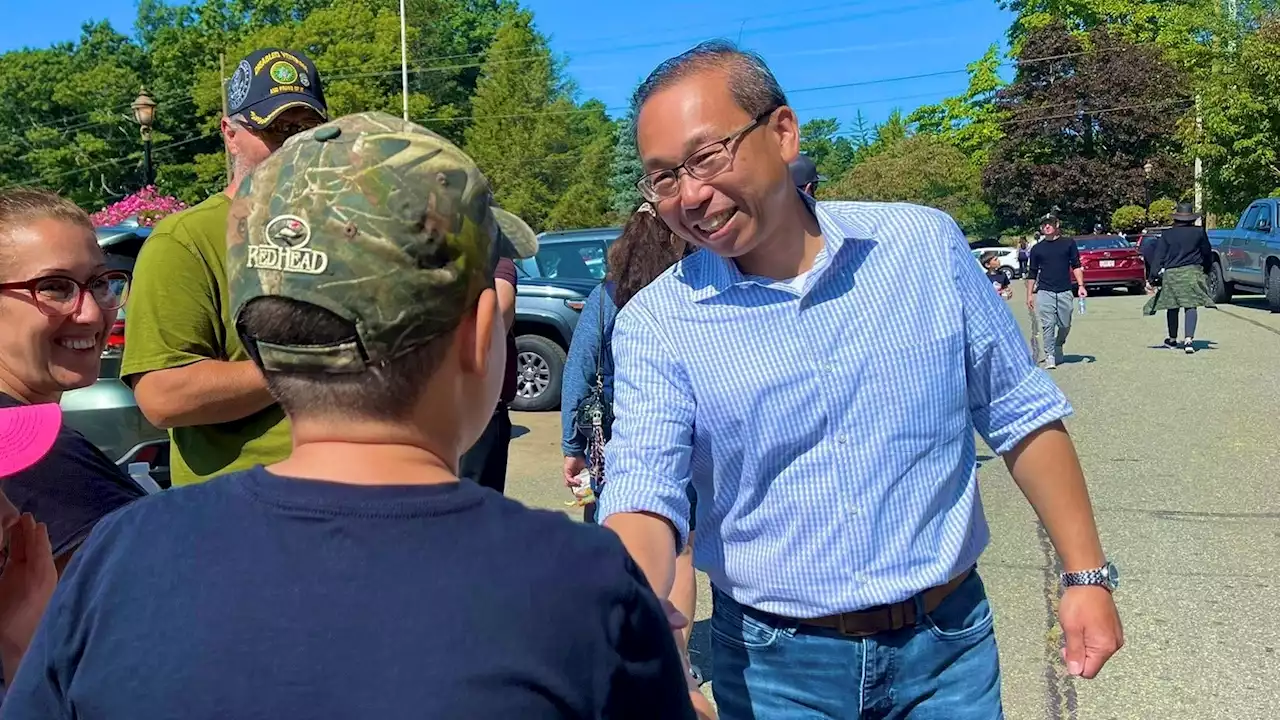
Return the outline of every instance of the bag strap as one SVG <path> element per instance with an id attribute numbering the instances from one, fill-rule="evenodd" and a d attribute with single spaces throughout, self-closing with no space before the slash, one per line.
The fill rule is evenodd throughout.
<path id="1" fill-rule="evenodd" d="M 605 327 L 604 316 L 604 304 L 608 294 L 607 287 L 603 282 L 601 288 L 601 296 L 598 311 L 598 319 L 599 335 L 600 341 L 597 349 L 596 378 L 596 386 L 597 392 L 603 392 L 603 373 L 602 366 L 603 354 L 605 347 L 605 342 L 604 331 Z"/>

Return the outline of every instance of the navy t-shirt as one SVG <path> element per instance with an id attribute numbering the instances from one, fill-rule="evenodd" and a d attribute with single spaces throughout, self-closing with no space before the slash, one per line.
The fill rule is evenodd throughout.
<path id="1" fill-rule="evenodd" d="M 0 488 L 20 512 L 30 512 L 38 522 L 46 523 L 54 556 L 59 557 L 77 547 L 101 518 L 146 494 L 141 487 L 81 434 L 68 426 L 63 425 L 50 452 L 34 465 L 25 470 L 0 480 Z M 0 392 L 0 408 L 19 407 L 22 403 L 6 394 Z"/>
<path id="2" fill-rule="evenodd" d="M 1033 247 L 1030 254 L 1029 276 L 1036 279 L 1036 289 L 1058 293 L 1071 291 L 1074 285 L 1073 270 L 1081 266 L 1078 246 L 1073 238 L 1059 238 L 1054 240 L 1042 240 Z"/>
<path id="3" fill-rule="evenodd" d="M 279 477 L 259 468 L 144 498 L 101 522 L 78 553 L 58 587 L 7 698 L 0 717 L 48 720 L 77 717 L 110 720 L 160 719 L 399 718 L 693 718 L 686 682 L 665 613 L 613 532 L 575 523 L 559 513 L 531 510 L 475 484 L 370 487 Z"/>

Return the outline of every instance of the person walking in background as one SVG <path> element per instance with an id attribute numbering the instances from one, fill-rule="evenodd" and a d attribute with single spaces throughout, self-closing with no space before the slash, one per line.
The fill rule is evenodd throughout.
<path id="1" fill-rule="evenodd" d="M 160 219 L 141 251 L 135 267 L 136 278 L 120 375 L 133 388 L 139 408 L 153 425 L 169 431 L 171 442 L 171 479 L 174 486 L 196 483 L 222 473 L 282 459 L 288 452 L 291 434 L 284 414 L 269 395 L 264 378 L 245 352 L 232 322 L 225 268 L 227 211 L 237 190 L 254 168 L 282 146 L 287 138 L 323 122 L 328 115 L 321 80 L 312 61 L 300 52 L 272 48 L 255 51 L 240 61 L 228 85 L 229 113 L 221 121 L 221 133 L 234 170 L 227 189 L 191 208 Z"/>
<path id="2" fill-rule="evenodd" d="M 1043 364 L 1046 369 L 1055 369 L 1064 359 L 1064 346 L 1071 329 L 1075 298 L 1086 298 L 1088 294 L 1084 282 L 1078 247 L 1073 238 L 1062 238 L 1058 217 L 1048 214 L 1041 222 L 1042 239 L 1030 251 L 1028 272 L 1026 280 L 1027 303 L 1038 319 L 1042 336 Z M 1073 293 L 1073 280 L 1077 290 Z"/>
<path id="3" fill-rule="evenodd" d="M 1019 268 L 1019 275 L 1025 278 L 1028 274 L 1029 251 L 1027 241 L 1024 239 L 1018 241 L 1017 259 Z"/>
<path id="4" fill-rule="evenodd" d="M 657 216 L 651 205 L 646 202 L 631 215 L 620 236 L 608 247 L 607 278 L 591 292 L 585 304 L 571 343 L 562 385 L 562 450 L 564 454 L 563 476 L 566 485 L 575 486 L 584 470 L 589 470 L 591 488 L 596 498 L 607 491 L 603 462 L 604 447 L 611 435 L 614 363 L 612 337 L 617 313 L 638 293 L 690 251 L 691 247 L 672 232 Z M 668 599 L 686 618 L 692 618 L 696 609 L 696 581 L 692 555 L 693 533 L 696 526 L 696 497 L 690 484 L 688 491 L 691 508 L 690 540 L 678 558 L 673 586 Z M 680 651 L 687 656 L 692 627 L 689 622 L 678 636 Z M 595 428 L 590 416 L 594 403 L 600 403 L 605 421 Z M 595 523 L 597 502 L 584 505 L 584 521 Z M 701 680 L 700 668 L 690 666 L 695 678 Z"/>
<path id="5" fill-rule="evenodd" d="M 461 459 L 459 476 L 500 493 L 504 493 L 512 431 L 509 404 L 516 397 L 517 371 L 515 336 L 513 331 L 517 288 L 517 271 L 514 262 L 508 258 L 500 258 L 495 271 L 495 290 L 506 335 L 506 359 L 502 390 L 492 418 L 478 441 Z"/>
<path id="6" fill-rule="evenodd" d="M 820 175 L 814 161 L 806 155 L 801 154 L 788 166 L 793 182 L 801 191 L 812 197 L 816 197 L 819 182 L 825 182 L 826 178 Z"/>
<path id="7" fill-rule="evenodd" d="M 111 328 L 129 296 L 130 273 L 109 267 L 88 215 L 71 201 L 41 189 L 0 189 L 0 359 L 0 408 L 14 408 L 59 402 L 63 393 L 97 383 L 101 360 Z M 5 493 L 20 512 L 32 514 L 48 527 L 53 554 L 60 572 L 100 519 L 146 494 L 141 487 L 81 434 L 61 424 L 51 451 L 27 468 L 11 472 L 4 482 Z"/>
<path id="8" fill-rule="evenodd" d="M 799 152 L 800 122 L 765 60 L 726 41 L 707 42 L 660 64 L 634 93 L 636 145 L 644 170 L 636 185 L 670 229 L 699 250 L 656 279 L 620 312 L 613 335 L 615 416 L 598 516 L 619 535 L 660 597 L 669 593 L 690 520 L 687 486 L 692 481 L 700 500 L 695 560 L 712 582 L 712 685 L 721 719 L 908 717 L 987 720 L 1001 716 L 1000 670 L 991 610 L 977 564 L 989 538 L 976 477 L 977 434 L 1001 456 L 1053 541 L 1065 570 L 1060 611 L 1067 669 L 1072 676 L 1094 677 L 1124 640 L 1113 596 L 1115 574 L 1102 549 L 1080 463 L 1063 422 L 1072 408 L 1048 375 L 1030 362 L 1017 322 L 987 280 L 957 222 L 938 210 L 905 204 L 815 201 L 797 188 L 787 169 Z"/>
<path id="9" fill-rule="evenodd" d="M 1181 203 L 1174 210 L 1172 227 L 1162 231 L 1151 251 L 1151 261 L 1148 267 L 1148 293 L 1153 295 L 1144 306 L 1144 315 L 1153 315 L 1162 310 L 1166 312 L 1167 332 L 1164 345 L 1171 348 L 1178 347 L 1179 310 L 1183 310 L 1184 318 L 1182 347 L 1188 355 L 1196 352 L 1194 339 L 1197 327 L 1199 307 L 1216 307 L 1210 296 L 1207 279 L 1213 263 L 1212 251 L 1206 231 L 1196 223 L 1200 217 L 1189 203 Z"/>

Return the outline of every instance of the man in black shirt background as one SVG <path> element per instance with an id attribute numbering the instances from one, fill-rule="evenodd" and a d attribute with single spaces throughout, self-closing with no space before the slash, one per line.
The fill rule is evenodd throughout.
<path id="1" fill-rule="evenodd" d="M 1040 326 L 1045 369 L 1054 369 L 1063 359 L 1063 348 L 1071 328 L 1075 296 L 1082 298 L 1087 297 L 1077 244 L 1073 239 L 1061 237 L 1059 221 L 1056 216 L 1048 215 L 1042 220 L 1042 240 L 1031 249 L 1026 285 L 1028 307 L 1033 310 Z M 1073 291 L 1073 275 L 1077 290 Z"/>

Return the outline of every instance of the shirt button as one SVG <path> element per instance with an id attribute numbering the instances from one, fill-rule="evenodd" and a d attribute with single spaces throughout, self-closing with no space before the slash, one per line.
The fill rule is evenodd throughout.
<path id="1" fill-rule="evenodd" d="M 845 444 L 847 441 L 847 436 L 843 434 L 837 436 L 837 441 L 841 444 Z"/>

